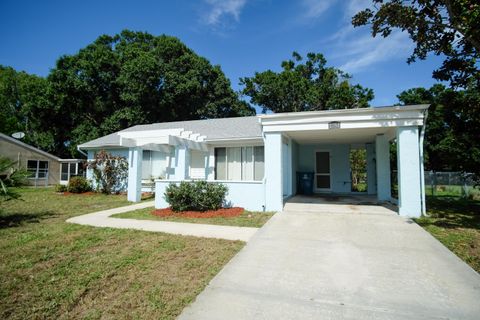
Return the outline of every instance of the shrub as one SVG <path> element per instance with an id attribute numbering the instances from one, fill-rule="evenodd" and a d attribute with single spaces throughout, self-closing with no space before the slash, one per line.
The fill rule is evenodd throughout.
<path id="1" fill-rule="evenodd" d="M 124 189 L 126 184 L 126 180 L 128 175 L 128 161 L 123 157 L 119 156 L 115 156 L 103 150 L 102 150 L 95 155 L 95 159 L 89 162 L 87 167 L 93 171 L 93 175 L 95 182 L 95 188 L 99 191 L 106 194 L 118 193 Z"/>
<path id="2" fill-rule="evenodd" d="M 60 193 L 66 192 L 67 190 L 67 186 L 65 185 L 60 184 L 56 184 L 55 187 L 55 192 Z"/>
<path id="3" fill-rule="evenodd" d="M 165 200 L 169 203 L 172 210 L 176 212 L 187 211 L 199 211 L 216 210 L 222 207 L 225 200 L 225 197 L 228 192 L 228 189 L 225 185 L 216 183 L 211 183 L 204 181 L 196 181 L 194 182 L 182 182 L 178 185 L 174 184 L 170 184 L 166 189 L 165 194 Z"/>
<path id="4" fill-rule="evenodd" d="M 86 192 L 91 190 L 91 188 L 90 184 L 86 178 L 80 176 L 76 176 L 69 179 L 67 190 L 72 193 L 81 193 Z"/>

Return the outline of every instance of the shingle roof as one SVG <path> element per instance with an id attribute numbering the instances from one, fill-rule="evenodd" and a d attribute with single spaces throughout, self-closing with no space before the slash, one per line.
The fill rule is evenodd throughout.
<path id="1" fill-rule="evenodd" d="M 223 139 L 260 138 L 262 135 L 261 127 L 258 116 L 243 117 L 227 118 L 200 120 L 182 121 L 158 123 L 134 126 L 121 131 L 122 132 L 167 129 L 181 129 L 202 135 L 206 137 L 206 141 Z M 119 132 L 107 135 L 80 145 L 79 148 L 112 147 L 119 146 L 120 142 Z"/>

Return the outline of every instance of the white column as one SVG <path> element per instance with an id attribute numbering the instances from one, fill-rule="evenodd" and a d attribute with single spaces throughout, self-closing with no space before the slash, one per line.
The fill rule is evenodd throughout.
<path id="1" fill-rule="evenodd" d="M 421 216 L 422 208 L 422 204 L 421 199 L 422 195 L 421 184 L 420 161 L 420 148 L 418 131 L 418 127 L 399 127 L 397 130 L 397 150 L 398 182 L 399 204 L 399 214 L 404 216 L 417 217 Z"/>
<path id="2" fill-rule="evenodd" d="M 367 194 L 372 195 L 372 194 L 376 194 L 376 181 L 375 148 L 373 144 L 374 143 L 367 143 L 365 147 L 366 147 L 366 151 L 367 171 Z"/>
<path id="3" fill-rule="evenodd" d="M 128 182 L 127 197 L 128 201 L 137 202 L 141 201 L 141 184 L 142 170 L 143 150 L 139 147 L 133 147 L 129 149 L 129 154 L 128 163 L 129 167 L 128 172 Z"/>
<path id="4" fill-rule="evenodd" d="M 176 147 L 175 162 L 175 180 L 184 180 L 188 179 L 189 175 L 188 173 L 189 167 L 189 151 L 187 146 L 183 145 L 179 145 Z"/>
<path id="5" fill-rule="evenodd" d="M 376 136 L 375 144 L 376 164 L 377 190 L 377 197 L 379 201 L 387 201 L 391 200 L 391 188 L 390 165 L 390 148 L 388 139 L 383 134 Z"/>
<path id="6" fill-rule="evenodd" d="M 264 148 L 265 154 L 265 205 L 267 211 L 281 211 L 283 207 L 282 164 L 282 137 L 281 133 L 265 133 L 265 146 Z"/>
<path id="7" fill-rule="evenodd" d="M 214 147 L 210 147 L 208 153 L 207 157 L 206 172 L 206 179 L 209 180 L 215 180 L 215 151 Z"/>

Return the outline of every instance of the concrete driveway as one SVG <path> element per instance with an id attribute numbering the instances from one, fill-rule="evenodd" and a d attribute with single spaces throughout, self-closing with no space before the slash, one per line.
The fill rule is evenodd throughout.
<path id="1" fill-rule="evenodd" d="M 226 266 L 197 298 L 195 302 L 184 310 L 179 319 L 392 319 L 480 319 L 480 276 L 420 227 L 414 223 L 381 206 L 377 206 L 336 202 L 332 204 L 318 201 L 308 204 L 295 198 L 285 206 L 285 211 L 274 216 Z"/>

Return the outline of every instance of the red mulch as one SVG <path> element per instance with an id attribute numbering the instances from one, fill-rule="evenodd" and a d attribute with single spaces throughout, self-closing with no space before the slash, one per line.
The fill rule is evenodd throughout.
<path id="1" fill-rule="evenodd" d="M 68 192 L 58 193 L 61 195 L 67 196 L 76 195 L 84 195 L 82 196 L 94 195 L 97 193 L 93 192 L 89 191 L 91 192 L 78 193 L 74 193 Z"/>
<path id="2" fill-rule="evenodd" d="M 198 218 L 202 218 L 225 217 L 234 217 L 238 216 L 244 212 L 244 208 L 238 207 L 233 207 L 231 208 L 224 208 L 216 210 L 206 211 L 200 212 L 202 211 L 192 211 L 174 212 L 171 208 L 159 209 L 153 211 L 152 214 L 157 216 L 164 217 L 179 217 Z"/>

